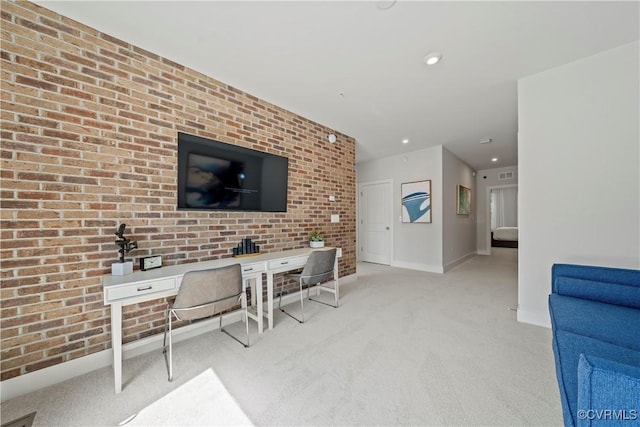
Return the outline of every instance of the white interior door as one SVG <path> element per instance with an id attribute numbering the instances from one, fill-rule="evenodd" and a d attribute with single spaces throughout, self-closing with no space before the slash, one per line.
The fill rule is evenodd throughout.
<path id="1" fill-rule="evenodd" d="M 392 240 L 392 185 L 391 181 L 383 181 L 385 182 L 365 183 L 361 184 L 360 188 L 359 213 L 360 211 L 359 225 L 360 231 L 359 235 L 360 257 L 361 261 L 390 265 L 391 260 Z"/>

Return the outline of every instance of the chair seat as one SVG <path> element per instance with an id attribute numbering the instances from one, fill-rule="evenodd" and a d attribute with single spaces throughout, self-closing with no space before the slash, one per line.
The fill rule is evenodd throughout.
<path id="1" fill-rule="evenodd" d="M 210 269 L 187 272 L 183 277 L 178 293 L 173 303 L 167 305 L 165 320 L 165 330 L 163 344 L 163 351 L 167 367 L 169 381 L 173 380 L 172 357 L 172 321 L 174 316 L 177 320 L 197 320 L 213 316 L 219 313 L 220 330 L 246 347 L 250 347 L 249 336 L 249 327 L 246 294 L 243 282 L 240 263 L 234 265 Z M 239 301 L 243 309 L 246 331 L 246 344 L 223 328 L 222 320 L 223 314 L 237 306 Z"/>
<path id="2" fill-rule="evenodd" d="M 301 272 L 297 273 L 289 273 L 284 277 L 295 280 L 299 283 L 301 311 L 301 318 L 298 318 L 286 311 L 281 307 L 284 280 L 280 285 L 279 300 L 279 310 L 298 321 L 300 323 L 304 323 L 304 310 L 303 285 L 307 285 L 307 299 L 337 308 L 339 300 L 339 284 L 338 279 L 335 273 L 335 267 L 337 250 L 333 248 L 334 249 L 318 250 L 311 252 L 307 262 Z M 323 301 L 312 299 L 310 295 L 310 290 L 312 287 L 321 291 L 327 291 L 333 293 L 335 297 L 335 305 L 327 303 Z M 334 287 L 322 286 L 329 281 L 334 281 Z"/>

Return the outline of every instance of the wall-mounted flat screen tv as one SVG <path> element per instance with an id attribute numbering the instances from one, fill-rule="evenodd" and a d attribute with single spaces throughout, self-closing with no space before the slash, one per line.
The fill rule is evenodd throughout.
<path id="1" fill-rule="evenodd" d="M 287 204 L 288 169 L 288 158 L 179 132 L 178 137 L 178 161 L 177 165 L 178 179 L 178 200 L 177 205 L 178 209 L 203 210 L 286 212 Z"/>

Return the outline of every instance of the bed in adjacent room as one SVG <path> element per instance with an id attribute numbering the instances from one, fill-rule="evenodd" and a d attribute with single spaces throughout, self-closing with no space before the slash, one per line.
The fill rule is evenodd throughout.
<path id="1" fill-rule="evenodd" d="M 500 227 L 492 229 L 491 234 L 491 247 L 499 247 L 518 248 L 518 227 Z"/>

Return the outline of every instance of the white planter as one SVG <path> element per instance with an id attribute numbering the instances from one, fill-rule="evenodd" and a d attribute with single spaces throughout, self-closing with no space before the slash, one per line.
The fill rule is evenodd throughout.
<path id="1" fill-rule="evenodd" d="M 324 247 L 324 241 L 310 241 L 309 243 L 311 248 L 320 248 Z"/>
<path id="2" fill-rule="evenodd" d="M 133 261 L 125 261 L 124 263 L 118 262 L 113 263 L 112 266 L 112 275 L 116 276 L 120 276 L 133 273 Z"/>

